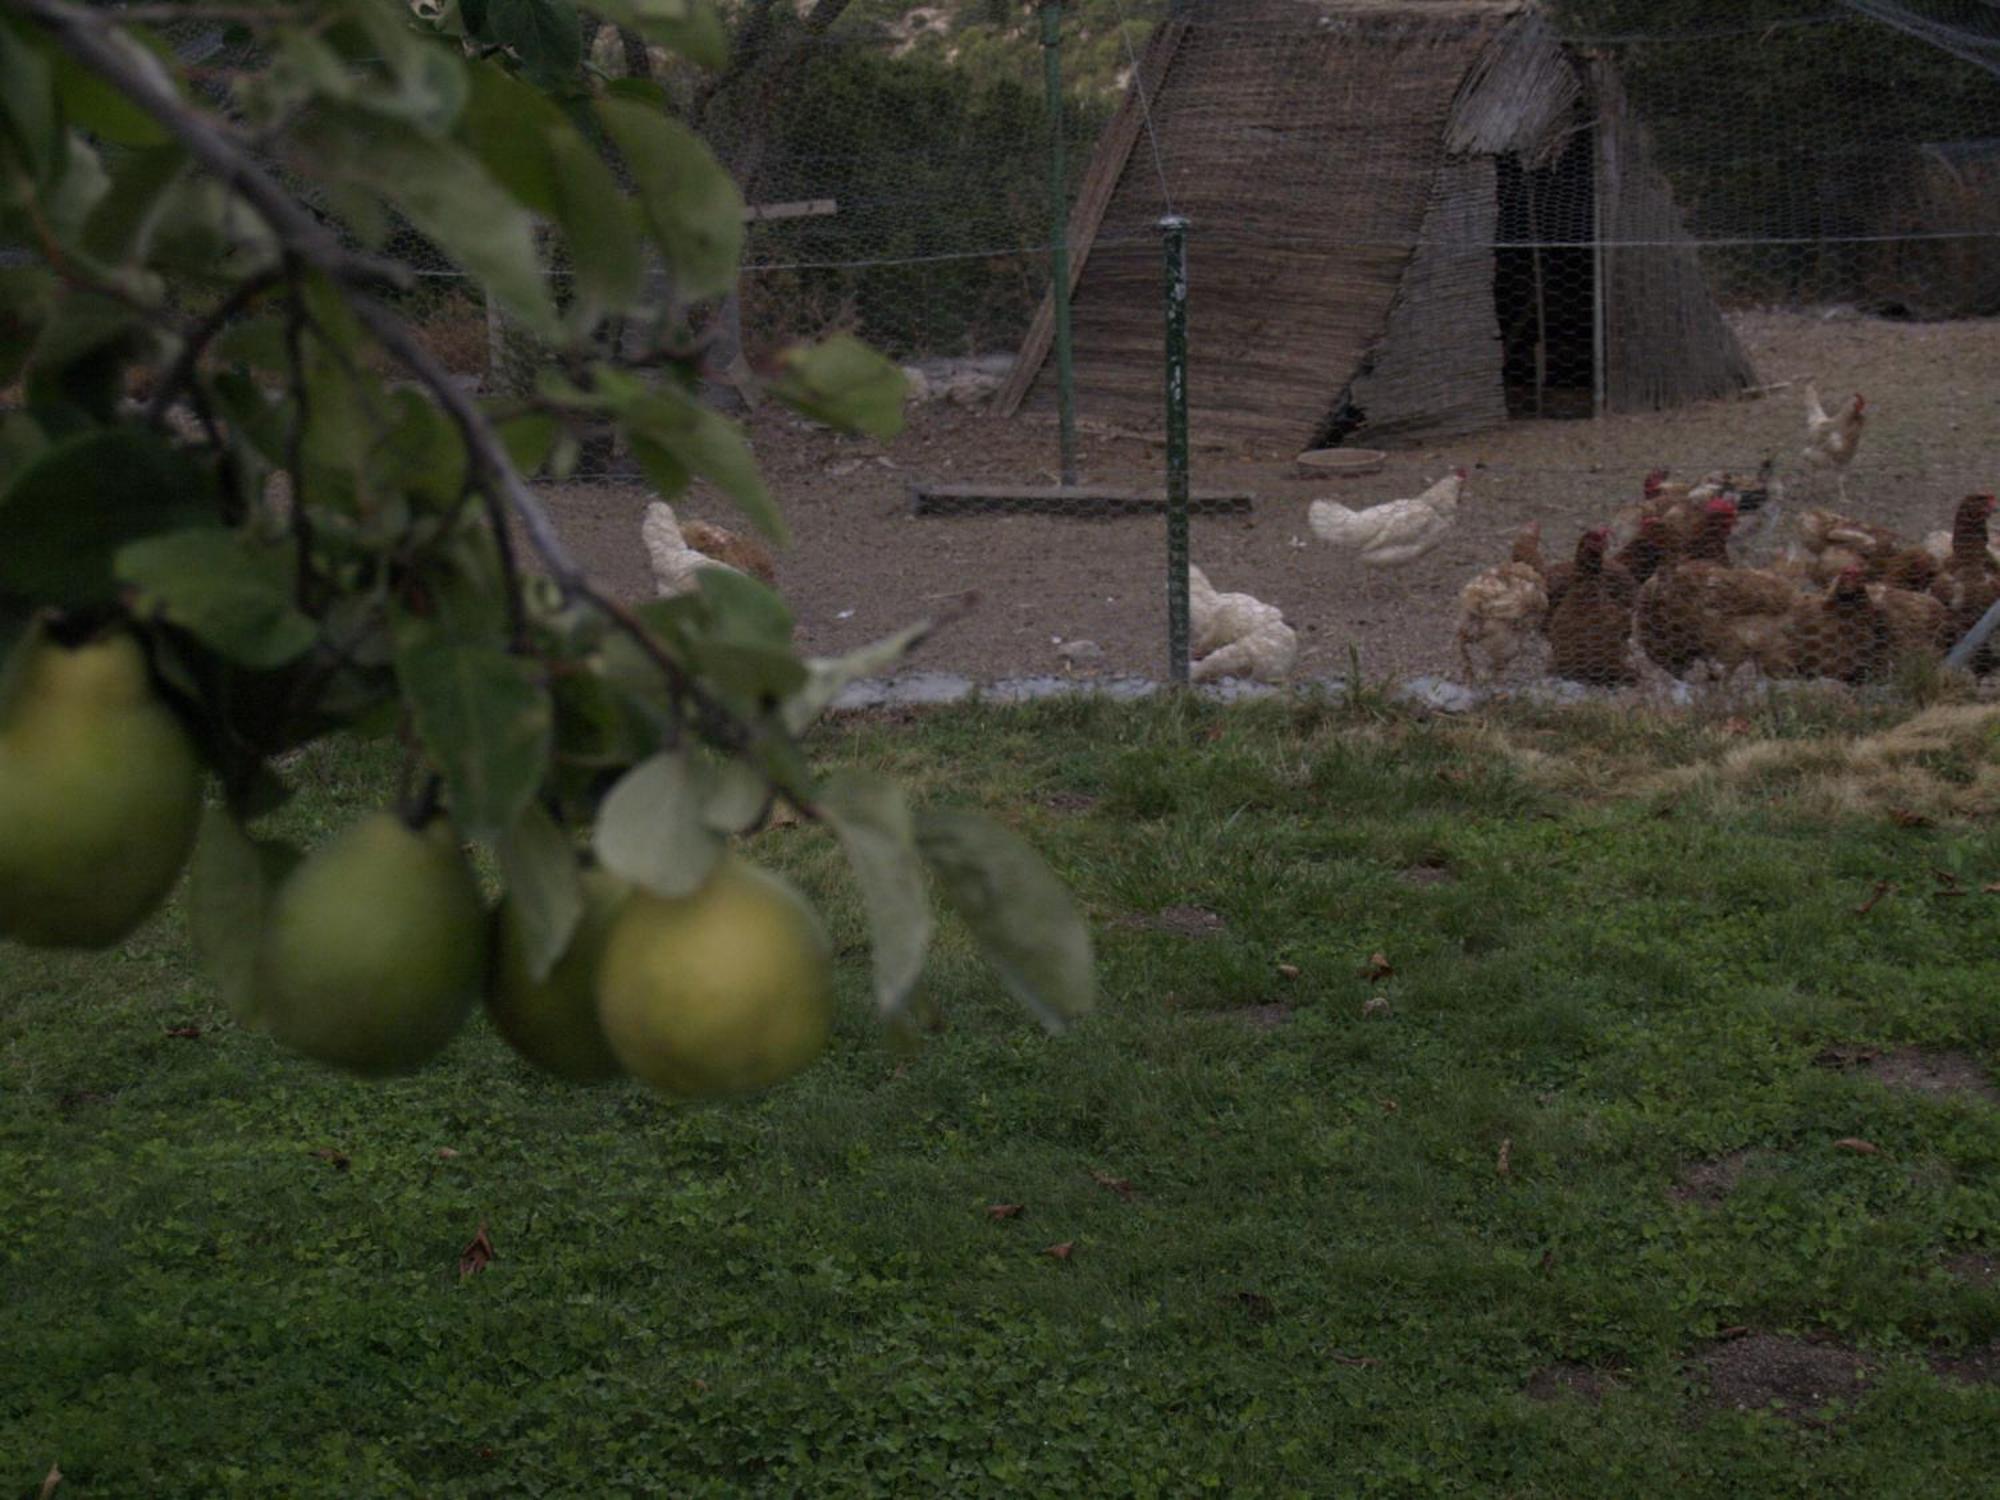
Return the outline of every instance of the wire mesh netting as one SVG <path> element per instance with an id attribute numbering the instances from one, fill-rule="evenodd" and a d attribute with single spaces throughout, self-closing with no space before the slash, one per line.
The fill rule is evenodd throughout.
<path id="1" fill-rule="evenodd" d="M 591 55 L 604 73 L 649 72 L 735 174 L 751 207 L 739 294 L 702 310 L 720 399 L 755 401 L 755 373 L 785 343 L 851 330 L 907 365 L 917 399 L 906 436 L 887 446 L 844 439 L 761 405 L 743 418 L 800 537 L 778 568 L 809 648 L 836 650 L 975 588 L 985 602 L 933 646 L 933 663 L 977 676 L 1165 674 L 1161 217 L 1190 219 L 1190 398 L 1194 446 L 1197 675 L 1302 679 L 1362 672 L 1617 687 L 1725 677 L 1891 681 L 1930 674 L 2000 594 L 1982 494 L 1994 488 L 1993 399 L 2000 356 L 2000 5 L 1979 0 L 1204 0 L 1083 0 L 1061 12 L 1061 110 L 1050 111 L 1041 17 L 1018 4 L 752 0 L 730 12 L 738 63 L 707 79 L 600 28 Z M 425 277 L 412 311 L 439 352 L 493 389 L 519 388 L 541 356 L 411 235 L 399 246 Z M 630 475 L 606 443 L 557 499 L 617 582 L 648 589 Z M 1051 313 L 1052 176 L 1061 182 L 1074 304 L 1074 395 L 1082 489 L 1057 487 L 1060 386 Z M 698 490 L 682 508 L 729 520 Z"/>

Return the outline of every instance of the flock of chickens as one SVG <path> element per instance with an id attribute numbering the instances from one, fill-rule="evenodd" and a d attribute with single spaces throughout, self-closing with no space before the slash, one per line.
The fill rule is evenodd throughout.
<path id="1" fill-rule="evenodd" d="M 1853 685 L 1882 678 L 1912 658 L 1940 658 L 2000 601 L 2000 550 L 1993 545 L 1994 495 L 1969 495 L 1956 504 L 1948 527 L 1918 540 L 1823 507 L 1800 511 L 1792 544 L 1766 566 L 1743 566 L 1730 553 L 1752 530 L 1771 537 L 1778 526 L 1784 491 L 1768 459 L 1753 480 L 1715 473 L 1696 483 L 1674 481 L 1664 469 L 1647 474 L 1638 502 L 1607 523 L 1584 530 L 1567 560 L 1545 560 L 1538 520 L 1520 529 L 1508 560 L 1484 570 L 1462 587 L 1456 641 L 1466 671 L 1475 679 L 1493 679 L 1542 644 L 1553 675 L 1602 688 L 1634 684 L 1649 667 L 1684 679 L 1751 669 L 1773 678 L 1830 678 Z M 1247 594 L 1218 592 L 1201 568 L 1190 569 L 1191 674 L 1197 682 L 1231 677 L 1282 683 L 1297 661 L 1297 637 L 1277 607 Z M 1459 468 L 1417 496 L 1356 510 L 1329 500 L 1312 501 L 1307 517 L 1314 536 L 1373 568 L 1395 568 L 1429 555 L 1455 527 L 1468 476 Z M 665 596 L 694 588 L 697 568 L 721 566 L 772 581 L 772 558 L 760 544 L 699 521 L 679 522 L 665 502 L 650 503 L 640 528 L 657 588 Z M 1829 412 L 1809 386 L 1804 468 L 1833 482 L 1845 505 L 1847 471 L 1861 442 L 1868 404 L 1859 394 Z M 2000 650 L 1989 640 L 1971 660 L 1977 673 L 2000 666 Z"/>
<path id="2" fill-rule="evenodd" d="M 1478 574 L 1461 592 L 1457 644 L 1469 674 L 1491 678 L 1543 639 L 1553 675 L 1606 688 L 1636 682 L 1647 663 L 1680 679 L 1752 668 L 1771 678 L 1828 678 L 1852 684 L 1878 680 L 1911 658 L 1940 658 L 2000 600 L 2000 557 L 1991 544 L 1992 495 L 1969 495 L 1955 505 L 1950 526 L 1920 540 L 1819 507 L 1798 515 L 1795 542 L 1766 567 L 1739 566 L 1729 551 L 1746 516 L 1774 528 L 1782 495 L 1768 460 L 1753 483 L 1717 473 L 1694 485 L 1673 483 L 1663 470 L 1647 475 L 1639 504 L 1619 518 L 1623 541 L 1614 551 L 1610 524 L 1585 530 L 1569 560 L 1550 564 L 1542 558 L 1539 522 L 1522 528 L 1508 561 Z M 1844 500 L 1846 472 L 1861 439 L 1867 403 L 1859 394 L 1830 414 L 1809 388 L 1806 467 L 1832 475 Z M 1972 658 L 1974 671 L 1992 671 L 1996 655 L 1990 643 Z"/>

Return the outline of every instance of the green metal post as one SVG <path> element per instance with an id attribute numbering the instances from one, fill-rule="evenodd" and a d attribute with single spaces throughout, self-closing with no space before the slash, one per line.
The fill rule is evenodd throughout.
<path id="1" fill-rule="evenodd" d="M 1188 285 L 1186 243 L 1187 219 L 1171 214 L 1160 221 L 1165 250 L 1166 324 L 1166 492 L 1168 584 L 1169 681 L 1185 685 L 1189 680 L 1190 662 L 1189 567 L 1189 449 L 1187 407 L 1187 307 Z"/>
<path id="2" fill-rule="evenodd" d="M 1062 7 L 1059 0 L 1045 0 L 1040 9 L 1050 138 L 1051 261 L 1054 337 L 1058 382 L 1060 464 L 1062 482 L 1069 486 L 1078 483 L 1071 328 L 1069 261 L 1066 231 L 1068 211 L 1060 52 Z"/>

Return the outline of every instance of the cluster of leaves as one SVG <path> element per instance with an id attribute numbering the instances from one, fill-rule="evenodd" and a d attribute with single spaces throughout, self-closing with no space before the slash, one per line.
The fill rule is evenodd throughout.
<path id="1" fill-rule="evenodd" d="M 592 84 L 574 68 L 575 14 L 553 0 L 488 0 L 425 22 L 390 0 L 326 0 L 258 22 L 249 67 L 217 99 L 158 38 L 62 0 L 10 0 L 0 11 L 0 379 L 23 398 L 0 419 L 0 592 L 12 634 L 37 616 L 81 637 L 116 619 L 142 632 L 157 677 L 222 780 L 228 810 L 211 815 L 196 862 L 192 907 L 226 989 L 241 991 L 258 910 L 287 859 L 246 828 L 283 800 L 282 757 L 331 732 L 397 735 L 407 749 L 412 804 L 442 801 L 464 834 L 493 848 L 525 920 L 531 969 L 547 973 L 579 918 L 578 835 L 609 869 L 669 896 L 699 886 L 729 836 L 758 824 L 779 797 L 839 829 L 875 918 L 879 999 L 892 1017 L 911 1000 L 928 937 L 925 868 L 938 878 L 1020 993 L 1052 1022 L 1089 1003 L 1089 938 L 1042 862 L 997 823 L 913 812 L 893 783 L 815 780 L 797 737 L 853 676 L 890 665 L 923 635 L 922 625 L 840 661 L 801 659 L 783 600 L 740 574 L 706 570 L 697 593 L 631 606 L 607 596 L 577 569 L 523 475 L 566 472 L 583 431 L 615 425 L 663 496 L 708 480 L 776 543 L 786 530 L 742 434 L 699 400 L 700 350 L 687 310 L 734 285 L 744 205 L 730 176 L 644 79 Z M 452 382 L 385 302 L 409 280 L 378 248 L 405 224 L 441 248 L 554 353 L 531 398 L 480 403 Z M 770 392 L 814 420 L 885 436 L 901 424 L 901 376 L 881 357 L 846 339 L 786 352 L 771 373 Z M 703 66 L 720 62 L 720 23 L 696 0 L 611 0 L 607 17 Z M 573 275 L 558 299 L 541 259 L 554 236 Z"/>

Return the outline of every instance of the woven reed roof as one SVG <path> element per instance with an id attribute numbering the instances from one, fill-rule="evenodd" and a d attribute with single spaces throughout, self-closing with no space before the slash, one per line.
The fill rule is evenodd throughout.
<path id="1" fill-rule="evenodd" d="M 1504 151 L 1536 165 L 1566 146 L 1585 98 L 1585 72 L 1524 0 L 1208 0 L 1161 27 L 1081 186 L 1071 226 L 1077 408 L 1085 418 L 1152 432 L 1161 428 L 1162 281 L 1157 220 L 1170 209 L 1190 219 L 1190 407 L 1196 437 L 1302 447 L 1317 438 L 1353 382 L 1401 355 L 1399 403 L 1434 401 L 1460 431 L 1497 420 L 1498 334 L 1491 307 L 1492 160 Z M 1055 387 L 1046 304 L 1000 405 L 1052 407 Z M 1747 366 L 1729 345 L 1695 383 L 1705 395 L 1738 383 Z M 1703 291 L 1679 297 L 1675 311 L 1721 321 Z M 1384 346 L 1391 339 L 1455 338 L 1458 347 L 1395 351 Z M 1456 255 L 1429 254 L 1430 241 L 1451 237 Z M 1672 276 L 1700 278 L 1691 251 Z M 1484 297 L 1487 328 L 1462 314 Z M 1436 317 L 1404 304 L 1412 296 L 1430 297 Z"/>

